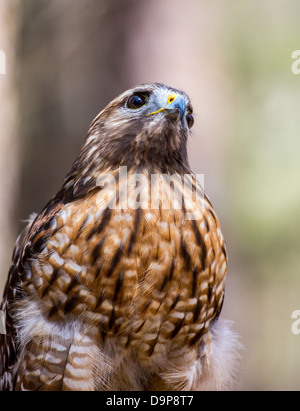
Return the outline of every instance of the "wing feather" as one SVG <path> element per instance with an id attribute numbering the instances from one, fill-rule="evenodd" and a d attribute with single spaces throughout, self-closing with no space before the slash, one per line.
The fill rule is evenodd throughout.
<path id="1" fill-rule="evenodd" d="M 13 389 L 13 369 L 17 361 L 18 355 L 17 332 L 13 322 L 11 304 L 19 295 L 18 285 L 22 276 L 24 271 L 24 267 L 22 263 L 22 255 L 24 254 L 26 242 L 31 227 L 37 215 L 34 214 L 30 216 L 28 224 L 18 238 L 15 244 L 12 259 L 12 263 L 9 271 L 8 278 L 0 307 L 0 310 L 5 314 L 5 334 L 0 334 L 0 391 L 8 391 Z"/>

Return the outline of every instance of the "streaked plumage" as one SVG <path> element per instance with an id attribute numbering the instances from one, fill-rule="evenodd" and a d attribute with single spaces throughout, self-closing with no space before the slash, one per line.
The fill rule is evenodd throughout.
<path id="1" fill-rule="evenodd" d="M 210 202 L 198 184 L 188 165 L 186 145 L 192 118 L 192 107 L 186 94 L 160 84 L 138 86 L 124 93 L 107 106 L 93 121 L 82 149 L 62 187 L 40 214 L 33 216 L 26 229 L 17 241 L 1 308 L 6 314 L 7 335 L 0 335 L 0 388 L 19 390 L 185 390 L 222 389 L 228 387 L 232 381 L 235 357 L 236 338 L 228 323 L 219 319 L 224 295 L 224 284 L 227 267 L 226 249 L 218 220 Z M 196 201 L 192 202 L 191 192 L 179 183 L 188 174 Z M 106 175 L 114 176 L 117 190 L 114 198 L 113 184 L 107 184 Z M 169 207 L 163 207 L 171 186 L 173 195 Z M 181 209 L 174 207 L 176 200 L 183 197 Z M 180 176 L 170 185 L 166 176 Z M 154 198 L 159 200 L 154 208 L 150 200 Z M 159 176 L 148 188 L 153 175 Z M 138 108 L 139 98 L 146 103 Z M 121 172 L 127 166 L 126 175 Z M 110 208 L 115 200 L 116 208 Z"/>

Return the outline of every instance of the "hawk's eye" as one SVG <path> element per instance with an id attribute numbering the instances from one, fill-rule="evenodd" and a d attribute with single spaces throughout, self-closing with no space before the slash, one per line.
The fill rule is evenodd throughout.
<path id="1" fill-rule="evenodd" d="M 137 109 L 143 106 L 148 102 L 146 97 L 142 95 L 133 95 L 128 99 L 127 104 L 128 108 L 133 109 Z"/>
<path id="2" fill-rule="evenodd" d="M 186 116 L 187 123 L 189 128 L 193 128 L 192 127 L 194 124 L 194 117 L 191 113 Z"/>

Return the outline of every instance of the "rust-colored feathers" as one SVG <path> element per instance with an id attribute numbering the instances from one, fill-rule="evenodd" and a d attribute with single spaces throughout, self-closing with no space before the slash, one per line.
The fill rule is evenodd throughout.
<path id="1" fill-rule="evenodd" d="M 187 96 L 183 93 L 160 84 L 140 86 L 126 92 L 111 103 L 93 122 L 81 151 L 62 187 L 39 215 L 34 216 L 17 243 L 1 308 L 6 314 L 6 335 L 0 335 L 0 390 L 183 390 L 224 389 L 231 383 L 235 357 L 236 340 L 227 323 L 218 318 L 222 306 L 227 263 L 225 244 L 215 212 L 188 165 L 186 149 L 192 107 Z M 176 102 L 168 103 L 168 97 L 171 93 Z"/>

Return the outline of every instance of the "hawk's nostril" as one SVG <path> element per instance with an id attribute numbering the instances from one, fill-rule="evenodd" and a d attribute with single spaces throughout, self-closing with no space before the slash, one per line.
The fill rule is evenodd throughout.
<path id="1" fill-rule="evenodd" d="M 168 104 L 172 103 L 176 98 L 178 96 L 175 94 L 171 94 L 168 98 Z"/>

